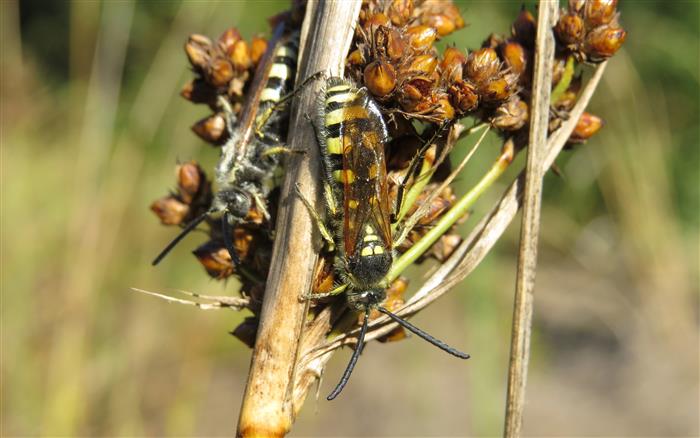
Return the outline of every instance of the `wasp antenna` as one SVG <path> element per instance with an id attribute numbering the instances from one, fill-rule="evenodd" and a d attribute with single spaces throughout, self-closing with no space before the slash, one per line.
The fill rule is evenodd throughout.
<path id="1" fill-rule="evenodd" d="M 428 342 L 448 353 L 462 359 L 466 359 L 470 358 L 470 355 L 462 352 L 437 339 L 424 331 L 413 325 L 404 319 L 385 308 L 378 305 L 377 310 L 386 315 L 405 328 Z"/>
<path id="2" fill-rule="evenodd" d="M 359 335 L 357 345 L 345 370 L 339 382 L 332 392 L 328 395 L 327 400 L 330 401 L 336 398 L 342 391 L 346 385 L 364 347 L 364 339 L 367 331 L 369 318 L 370 309 L 368 307 L 365 312 L 363 323 Z"/>
<path id="3" fill-rule="evenodd" d="M 240 259 L 233 245 L 233 238 L 230 225 L 228 221 L 230 214 L 231 213 L 227 212 L 222 216 L 221 222 L 222 228 L 222 232 L 225 246 L 228 251 L 231 258 L 232 263 L 234 267 L 240 265 Z"/>
<path id="4" fill-rule="evenodd" d="M 210 213 L 211 212 L 207 211 L 193 220 L 185 226 L 183 230 L 164 248 L 152 262 L 153 266 L 157 265 L 183 238 L 198 226 L 201 222 L 205 220 Z"/>

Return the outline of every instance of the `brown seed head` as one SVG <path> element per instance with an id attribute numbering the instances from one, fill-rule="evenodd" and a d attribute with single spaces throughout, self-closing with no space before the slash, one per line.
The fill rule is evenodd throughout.
<path id="1" fill-rule="evenodd" d="M 233 45 L 227 53 L 232 64 L 235 70 L 240 72 L 246 70 L 252 66 L 252 61 L 251 56 L 250 49 L 248 45 L 245 40 L 239 40 Z"/>
<path id="2" fill-rule="evenodd" d="M 517 90 L 518 75 L 511 73 L 507 73 L 489 81 L 485 86 L 483 86 L 478 90 L 482 100 L 485 102 L 497 102 L 504 101 L 511 97 Z"/>
<path id="3" fill-rule="evenodd" d="M 501 46 L 501 54 L 505 64 L 514 73 L 522 77 L 524 75 L 527 68 L 527 52 L 524 46 L 516 41 L 509 41 Z"/>
<path id="4" fill-rule="evenodd" d="M 595 27 L 610 23 L 615 16 L 617 3 L 617 0 L 587 0 L 585 3 L 585 10 L 584 14 L 586 23 L 589 27 Z"/>
<path id="5" fill-rule="evenodd" d="M 217 98 L 217 91 L 211 85 L 201 78 L 196 78 L 185 84 L 180 93 L 182 97 L 196 104 L 200 103 L 213 104 Z"/>
<path id="6" fill-rule="evenodd" d="M 364 64 L 365 62 L 363 54 L 361 49 L 355 49 L 355 50 L 351 52 L 348 56 L 346 60 L 348 64 L 348 65 L 358 67 Z"/>
<path id="7" fill-rule="evenodd" d="M 419 55 L 413 58 L 408 69 L 409 72 L 418 72 L 428 76 L 435 71 L 437 66 L 438 62 L 436 57 L 430 54 L 426 54 L 422 55 Z"/>
<path id="8" fill-rule="evenodd" d="M 395 68 L 390 64 L 381 60 L 377 60 L 367 65 L 367 66 L 364 70 L 363 79 L 365 84 L 373 95 L 382 98 L 390 94 L 396 86 L 397 80 Z"/>
<path id="9" fill-rule="evenodd" d="M 602 61 L 614 55 L 624 42 L 626 38 L 626 31 L 620 27 L 608 26 L 600 26 L 587 34 L 584 46 L 584 50 L 589 61 L 596 62 Z"/>
<path id="10" fill-rule="evenodd" d="M 568 46 L 574 46 L 580 44 L 583 40 L 585 32 L 585 28 L 583 19 L 578 14 L 566 13 L 561 16 L 555 27 L 555 33 L 561 42 Z"/>
<path id="11" fill-rule="evenodd" d="M 437 38 L 437 32 L 435 28 L 424 25 L 418 25 L 407 28 L 406 34 L 412 47 L 418 51 L 422 52 L 430 49 Z"/>
<path id="12" fill-rule="evenodd" d="M 509 131 L 515 131 L 521 128 L 527 123 L 529 116 L 528 105 L 516 95 L 496 109 L 494 116 L 491 121 L 492 125 L 498 129 Z"/>
<path id="13" fill-rule="evenodd" d="M 431 1 L 423 4 L 420 11 L 421 17 L 421 23 L 435 28 L 441 37 L 448 35 L 456 30 L 464 27 L 465 23 L 457 7 L 450 1 Z"/>
<path id="14" fill-rule="evenodd" d="M 242 39 L 240 34 L 236 28 L 230 28 L 225 31 L 222 34 L 218 39 L 219 45 L 224 53 L 228 53 L 229 49 L 238 41 Z"/>
<path id="15" fill-rule="evenodd" d="M 253 64 L 256 66 L 266 51 L 267 49 L 267 42 L 264 38 L 255 36 L 251 42 L 250 53 L 250 57 Z"/>
<path id="16" fill-rule="evenodd" d="M 479 86 L 484 84 L 497 75 L 500 69 L 501 63 L 495 50 L 491 48 L 481 48 L 469 54 L 466 66 L 466 75 L 475 85 Z"/>
<path id="17" fill-rule="evenodd" d="M 570 12 L 575 13 L 580 13 L 583 9 L 584 5 L 585 7 L 586 0 L 569 0 L 568 3 L 568 8 Z"/>
<path id="18" fill-rule="evenodd" d="M 234 269 L 229 252 L 220 241 L 207 241 L 192 252 L 205 269 L 210 276 L 216 279 L 223 279 L 229 277 L 234 273 Z"/>
<path id="19" fill-rule="evenodd" d="M 407 24 L 413 12 L 413 0 L 391 0 L 387 13 L 392 23 L 397 27 L 401 27 Z"/>
<path id="20" fill-rule="evenodd" d="M 383 13 L 375 13 L 370 15 L 364 25 L 365 29 L 370 30 L 377 27 L 382 26 L 391 26 L 391 21 L 389 17 Z"/>
<path id="21" fill-rule="evenodd" d="M 435 102 L 436 108 L 433 112 L 432 115 L 442 120 L 453 120 L 455 117 L 455 109 L 451 103 L 449 97 L 448 93 L 443 93 L 434 95 L 432 100 Z"/>
<path id="22" fill-rule="evenodd" d="M 195 123 L 191 128 L 194 133 L 201 138 L 206 141 L 213 144 L 218 144 L 222 138 L 226 130 L 225 120 L 222 114 L 218 113 L 204 118 Z"/>
<path id="23" fill-rule="evenodd" d="M 212 48 L 211 40 L 202 35 L 192 34 L 185 45 L 185 50 L 190 63 L 196 69 L 202 71 L 206 68 L 210 60 L 209 54 Z"/>
<path id="24" fill-rule="evenodd" d="M 210 62 L 207 76 L 210 83 L 216 87 L 225 87 L 234 76 L 233 66 L 231 64 L 227 59 L 219 57 Z"/>
<path id="25" fill-rule="evenodd" d="M 177 166 L 176 170 L 177 174 L 178 186 L 180 196 L 186 204 L 191 204 L 196 195 L 200 191 L 202 182 L 205 177 L 202 170 L 195 161 L 190 161 Z"/>
<path id="26" fill-rule="evenodd" d="M 478 95 L 473 85 L 467 81 L 459 80 L 453 83 L 448 89 L 448 91 L 451 101 L 461 114 L 464 114 L 475 109 L 478 104 Z"/>
<path id="27" fill-rule="evenodd" d="M 444 51 L 442 59 L 440 62 L 440 66 L 442 73 L 443 80 L 448 83 L 454 82 L 463 78 L 463 67 L 467 61 L 467 55 L 455 47 L 449 47 Z"/>
<path id="28" fill-rule="evenodd" d="M 182 224 L 190 211 L 190 207 L 173 196 L 166 196 L 155 201 L 151 204 L 150 208 L 159 218 L 162 224 L 167 225 L 177 225 Z"/>
<path id="29" fill-rule="evenodd" d="M 574 130 L 569 138 L 569 142 L 576 143 L 584 142 L 597 133 L 604 125 L 603 119 L 593 114 L 584 111 L 579 119 Z"/>

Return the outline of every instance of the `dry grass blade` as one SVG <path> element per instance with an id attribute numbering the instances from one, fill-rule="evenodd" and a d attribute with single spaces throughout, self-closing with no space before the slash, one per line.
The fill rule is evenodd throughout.
<path id="1" fill-rule="evenodd" d="M 537 261 L 537 251 L 540 221 L 542 182 L 544 171 L 540 166 L 542 150 L 546 143 L 548 132 L 552 76 L 552 69 L 555 47 L 554 36 L 552 30 L 557 18 L 557 2 L 540 1 L 539 6 L 537 34 L 529 135 L 523 202 L 523 210 L 513 317 L 511 333 L 511 345 L 504 433 L 504 437 L 519 437 L 521 432 L 530 349 L 530 343 L 534 296 L 534 289 Z"/>
<path id="2" fill-rule="evenodd" d="M 241 310 L 250 304 L 250 300 L 247 298 L 231 296 L 218 296 L 204 295 L 188 291 L 178 290 L 176 292 L 192 297 L 192 300 L 178 298 L 165 294 L 132 287 L 130 290 L 162 299 L 168 302 L 194 306 L 202 310 L 215 310 L 227 308 L 235 310 Z M 203 301 L 195 301 L 198 299 Z"/>

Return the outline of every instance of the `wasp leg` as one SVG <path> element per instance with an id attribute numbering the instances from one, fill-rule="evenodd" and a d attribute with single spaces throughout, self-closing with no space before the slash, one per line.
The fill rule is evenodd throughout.
<path id="1" fill-rule="evenodd" d="M 270 215 L 265 204 L 265 200 L 263 199 L 259 193 L 252 193 L 252 196 L 256 204 L 256 206 L 260 211 L 260 212 L 267 221 L 270 221 L 271 216 Z"/>
<path id="2" fill-rule="evenodd" d="M 304 204 L 314 220 L 321 235 L 328 245 L 331 252 L 335 249 L 335 243 L 331 233 L 328 229 L 323 221 L 320 217 L 315 209 L 302 193 L 298 184 L 295 184 L 295 189 L 297 194 Z"/>
<path id="3" fill-rule="evenodd" d="M 291 149 L 285 146 L 280 145 L 278 146 L 274 146 L 270 147 L 264 151 L 261 155 L 263 157 L 268 157 L 273 155 L 282 154 L 303 154 L 307 153 L 303 150 L 297 150 Z"/>
<path id="4" fill-rule="evenodd" d="M 343 292 L 347 289 L 348 285 L 346 283 L 335 288 L 328 292 L 322 293 L 306 293 L 301 295 L 301 299 L 304 301 L 317 300 L 337 295 Z"/>
<path id="5" fill-rule="evenodd" d="M 224 120 L 225 118 L 226 128 L 230 136 L 234 131 L 233 125 L 236 123 L 237 118 L 227 98 L 223 96 L 219 96 L 217 100 L 218 104 L 222 108 L 225 115 Z"/>

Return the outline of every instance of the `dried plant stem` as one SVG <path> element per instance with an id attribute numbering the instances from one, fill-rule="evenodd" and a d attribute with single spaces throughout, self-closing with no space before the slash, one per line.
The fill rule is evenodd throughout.
<path id="1" fill-rule="evenodd" d="M 298 348 L 306 312 L 306 305 L 298 298 L 310 288 L 316 257 L 314 250 L 314 226 L 304 206 L 294 192 L 297 183 L 303 195 L 310 199 L 318 199 L 319 156 L 313 129 L 305 116 L 314 114 L 319 85 L 317 81 L 304 89 L 292 109 L 289 137 L 291 149 L 306 152 L 291 155 L 287 163 L 276 227 L 277 233 L 260 318 L 260 322 L 238 424 L 238 435 L 245 437 L 264 436 L 273 437 L 285 435 L 291 427 L 295 413 L 292 397 Z M 303 79 L 320 71 L 340 76 L 353 33 L 353 25 L 359 12 L 360 2 L 327 2 L 309 1 L 301 37 L 301 55 L 298 79 Z"/>
<path id="2" fill-rule="evenodd" d="M 539 234 L 542 180 L 544 173 L 541 164 L 548 133 L 552 72 L 555 44 L 552 29 L 556 22 L 558 2 L 547 0 L 540 0 L 539 6 L 532 99 L 530 106 L 531 110 L 523 202 L 523 209 L 513 317 L 511 336 L 511 345 L 504 433 L 504 437 L 519 437 L 521 433 L 528 365 L 529 361 L 535 278 L 537 262 L 537 247 Z"/>

